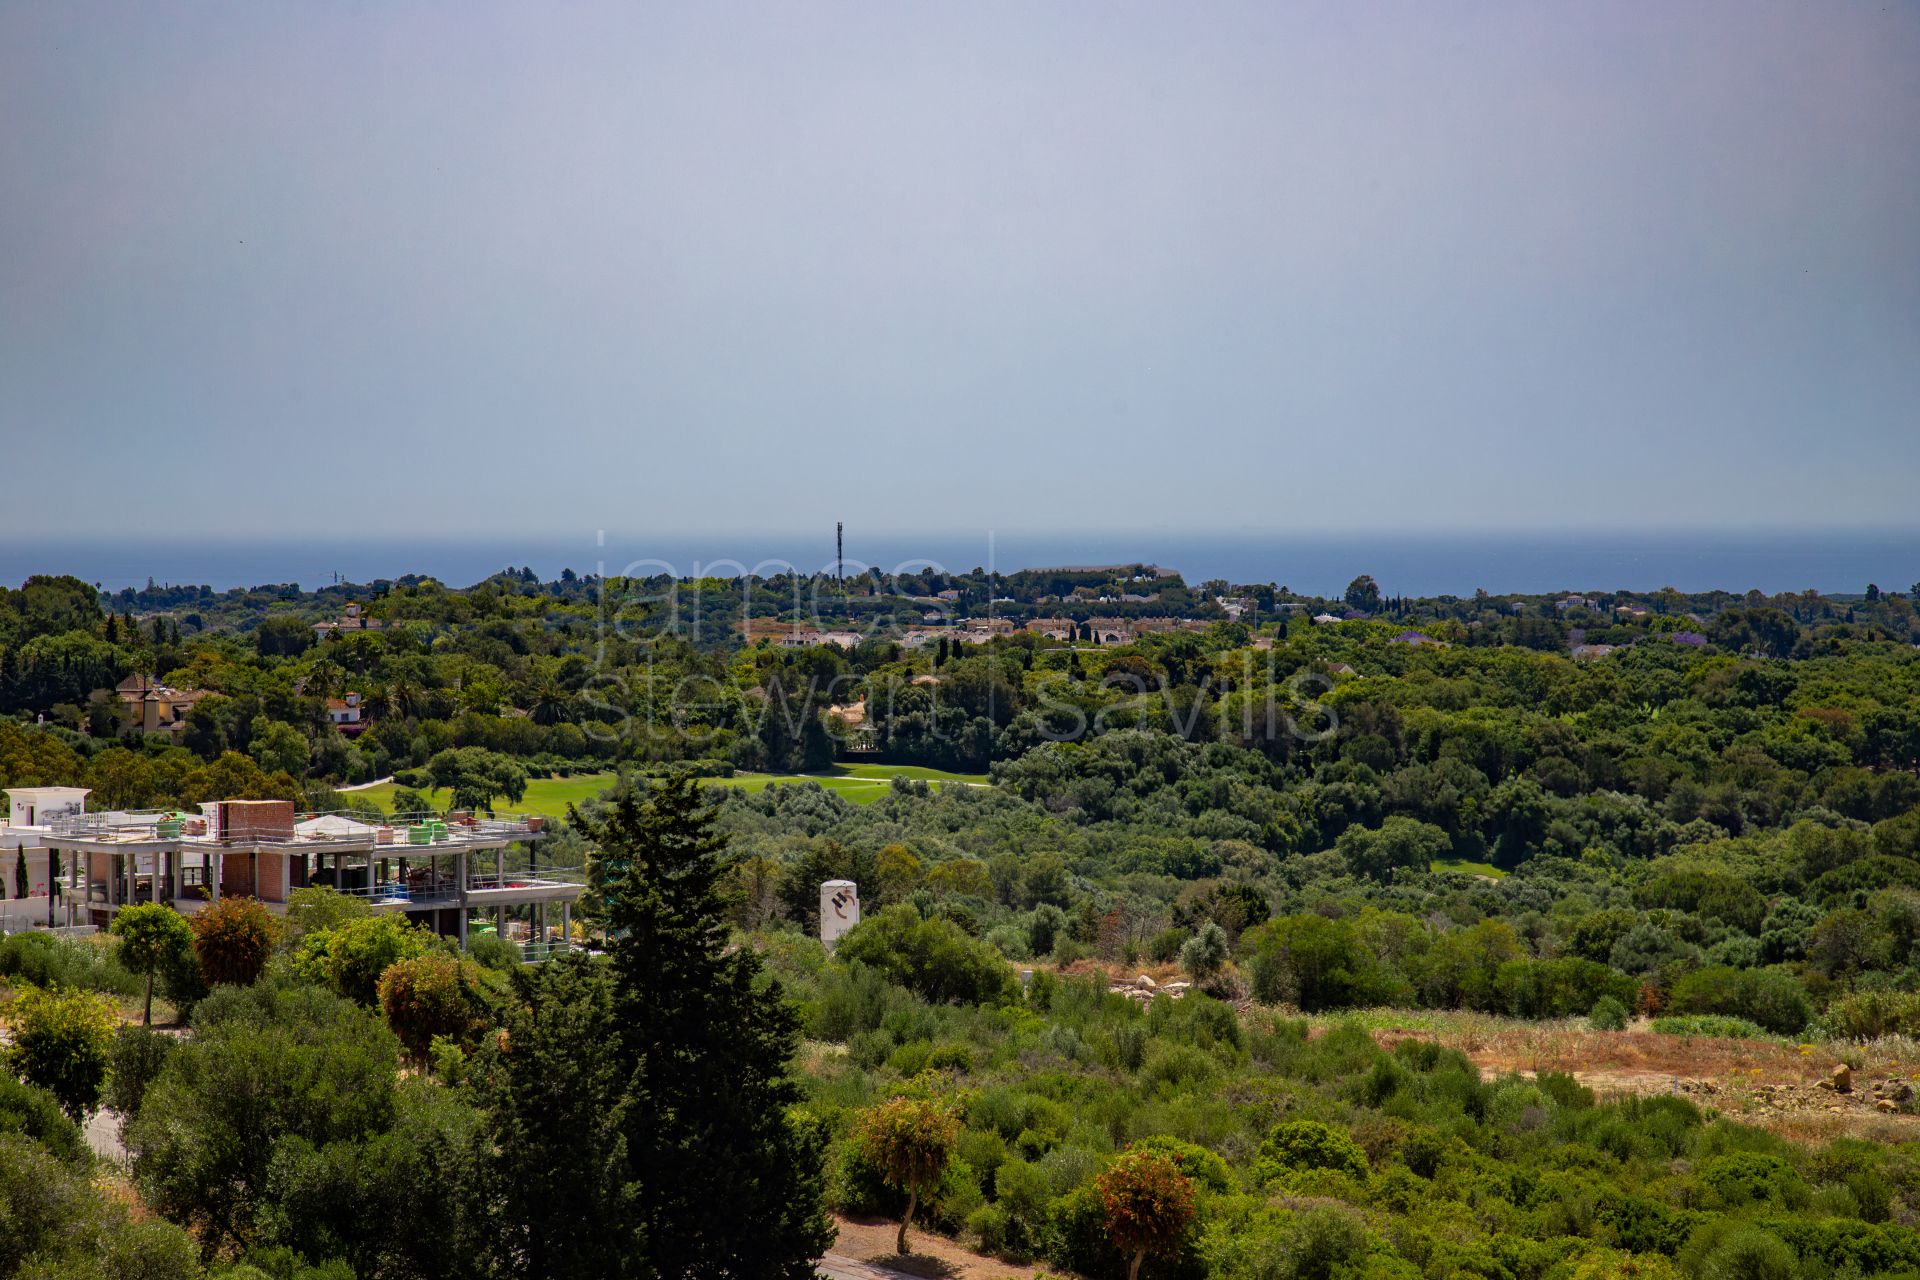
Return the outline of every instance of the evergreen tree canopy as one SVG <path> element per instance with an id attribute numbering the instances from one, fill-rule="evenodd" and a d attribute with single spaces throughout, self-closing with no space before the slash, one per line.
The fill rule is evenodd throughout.
<path id="1" fill-rule="evenodd" d="M 601 818 L 581 820 L 584 830 L 625 873 L 612 898 L 614 1011 L 627 1090 L 622 1102 L 626 1156 L 634 1183 L 630 1211 L 643 1273 L 663 1277 L 810 1277 L 834 1233 L 822 1207 L 822 1152 L 819 1140 L 787 1114 L 802 1096 L 787 1067 L 798 1043 L 798 1022 L 778 985 L 765 977 L 756 951 L 729 947 L 718 884 L 725 852 L 695 778 L 683 772 L 641 791 L 629 784 L 618 790 Z"/>

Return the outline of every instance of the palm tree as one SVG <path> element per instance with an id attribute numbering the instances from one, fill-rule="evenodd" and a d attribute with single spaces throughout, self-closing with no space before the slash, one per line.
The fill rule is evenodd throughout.
<path id="1" fill-rule="evenodd" d="M 410 680 L 403 678 L 394 681 L 389 687 L 387 693 L 393 710 L 403 718 L 412 718 L 419 712 L 423 696 L 420 687 Z"/>
<path id="2" fill-rule="evenodd" d="M 345 680 L 345 671 L 340 665 L 327 658 L 319 658 L 310 665 L 304 683 L 306 693 L 310 696 L 322 699 L 330 698 Z"/>
<path id="3" fill-rule="evenodd" d="M 546 726 L 567 720 L 571 702 L 571 693 L 548 673 L 535 677 L 529 688 L 527 709 L 534 723 Z"/>

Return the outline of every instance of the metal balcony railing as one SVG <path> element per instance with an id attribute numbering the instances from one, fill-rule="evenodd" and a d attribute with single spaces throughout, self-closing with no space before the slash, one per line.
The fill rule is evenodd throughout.
<path id="1" fill-rule="evenodd" d="M 521 962 L 528 964 L 539 963 L 555 956 L 580 948 L 580 944 L 561 941 L 553 942 L 528 942 L 519 944 Z"/>
<path id="2" fill-rule="evenodd" d="M 349 884 L 337 890 L 345 894 L 388 905 L 403 902 L 425 905 L 441 905 L 458 902 L 461 896 L 461 881 L 451 874 L 433 874 L 424 870 L 411 873 L 405 878 L 394 876 L 369 884 Z M 515 889 L 533 890 L 584 887 L 586 874 L 580 868 L 540 868 L 473 873 L 466 876 L 465 887 L 468 893 Z"/>
<path id="3" fill-rule="evenodd" d="M 208 847 L 255 844 L 317 849 L 371 845 L 398 850 L 409 848 L 443 849 L 541 838 L 545 834 L 546 820 L 538 815 L 452 819 L 436 814 L 398 814 L 379 820 L 351 811 L 297 814 L 293 831 L 276 833 L 253 830 L 236 834 L 219 832 L 217 820 L 200 814 L 171 811 L 112 811 L 63 815 L 47 824 L 53 836 L 93 841 L 126 843 L 172 841 Z M 320 818 L 338 818 L 344 823 L 329 830 L 299 830 L 299 826 Z"/>

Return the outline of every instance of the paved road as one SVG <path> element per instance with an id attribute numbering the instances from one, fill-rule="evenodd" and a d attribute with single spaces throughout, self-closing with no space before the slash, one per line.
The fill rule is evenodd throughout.
<path id="1" fill-rule="evenodd" d="M 123 1165 L 126 1160 L 126 1152 L 120 1140 L 119 1129 L 122 1119 L 119 1113 L 103 1108 L 91 1114 L 83 1128 L 84 1136 L 95 1154 L 117 1165 Z"/>

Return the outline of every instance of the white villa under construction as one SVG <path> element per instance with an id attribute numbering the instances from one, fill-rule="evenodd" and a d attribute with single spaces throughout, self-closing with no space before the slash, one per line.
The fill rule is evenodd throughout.
<path id="1" fill-rule="evenodd" d="M 376 821 L 354 814 L 301 814 L 285 800 L 227 800 L 200 805 L 199 811 L 87 812 L 85 788 L 43 787 L 7 789 L 8 820 L 0 826 L 0 933 L 35 927 L 71 929 L 104 928 L 123 905 L 158 901 L 190 915 L 224 896 L 247 895 L 282 913 L 293 890 L 323 885 L 363 899 L 377 911 L 398 913 L 466 946 L 472 932 L 492 932 L 519 942 L 530 960 L 570 945 L 572 907 L 584 887 L 583 869 L 542 866 L 538 857 L 546 820 L 536 816 L 416 815 Z"/>

